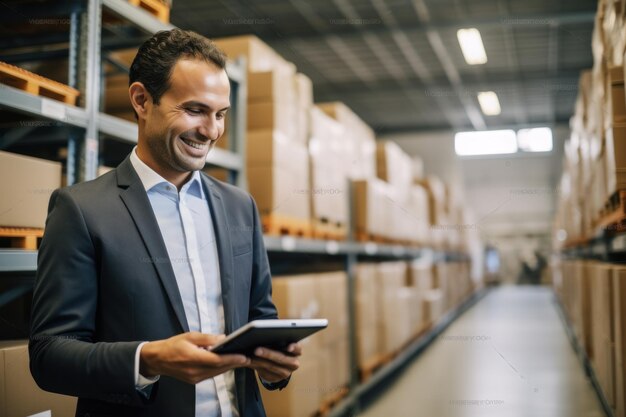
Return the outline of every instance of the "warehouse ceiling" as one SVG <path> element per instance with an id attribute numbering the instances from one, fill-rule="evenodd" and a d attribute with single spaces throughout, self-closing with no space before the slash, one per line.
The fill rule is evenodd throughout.
<path id="1" fill-rule="evenodd" d="M 595 0 L 328 0 L 305 1 L 301 0 L 174 0 L 171 17 L 173 24 L 213 37 L 253 33 L 268 43 L 287 59 L 295 63 L 299 70 L 313 79 L 316 101 L 340 100 L 345 102 L 380 133 L 441 129 L 478 129 L 508 126 L 566 124 L 572 114 L 577 91 L 579 71 L 592 67 L 591 36 L 597 4 Z M 469 66 L 464 60 L 456 35 L 457 29 L 474 27 L 480 30 L 488 59 L 485 65 Z M 502 110 L 500 116 L 483 116 L 476 97 L 477 92 L 490 90 L 498 94 Z"/>

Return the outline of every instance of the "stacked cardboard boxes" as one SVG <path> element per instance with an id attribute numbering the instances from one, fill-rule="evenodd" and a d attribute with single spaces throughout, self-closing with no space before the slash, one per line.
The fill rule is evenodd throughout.
<path id="1" fill-rule="evenodd" d="M 380 352 L 378 343 L 379 339 L 379 328 L 376 324 L 379 319 L 380 314 L 378 302 L 378 281 L 377 264 L 373 263 L 362 263 L 357 265 L 356 271 L 355 290 L 355 324 L 357 344 L 357 360 L 358 366 L 362 369 L 366 368 L 375 361 L 376 361 Z"/>
<path id="2" fill-rule="evenodd" d="M 299 369 L 292 378 L 288 387 L 280 392 L 262 391 L 263 400 L 269 416 L 310 416 L 318 410 L 322 402 L 332 396 L 349 383 L 349 360 L 347 306 L 347 278 L 344 272 L 326 273 L 273 277 L 273 300 L 278 310 L 280 318 L 312 318 L 323 317 L 329 319 L 329 325 L 327 329 L 302 341 L 303 351 Z"/>
<path id="3" fill-rule="evenodd" d="M 0 226 L 9 227 L 21 227 L 44 228 L 46 219 L 49 199 L 53 191 L 61 186 L 61 178 L 62 168 L 61 163 L 0 151 L 0 194 L 4 197 L 0 201 Z"/>
<path id="4" fill-rule="evenodd" d="M 347 225 L 348 219 L 348 168 L 345 162 L 347 142 L 343 141 L 344 127 L 338 122 L 315 105 L 310 110 L 310 135 L 308 145 L 310 155 L 311 171 L 310 201 L 312 209 L 312 217 L 317 220 L 336 225 Z"/>
<path id="5" fill-rule="evenodd" d="M 309 202 L 309 159 L 302 125 L 305 121 L 300 112 L 312 101 L 312 89 L 305 76 L 296 74 L 296 68 L 258 38 L 251 35 L 215 39 L 216 45 L 224 51 L 230 59 L 236 59 L 242 55 L 246 57 L 248 73 L 248 83 L 246 159 L 249 190 L 257 202 L 260 213 L 264 216 L 272 216 L 278 221 L 297 221 L 304 224 L 308 223 L 311 213 Z"/>
<path id="6" fill-rule="evenodd" d="M 344 104 L 340 102 L 331 102 L 327 103 L 318 103 L 316 106 L 339 123 L 342 127 L 342 136 L 340 140 L 344 146 L 343 149 L 345 153 L 343 163 L 347 165 L 347 171 L 349 178 L 353 180 L 374 178 L 376 175 L 376 143 L 374 131 L 348 107 Z"/>
<path id="7" fill-rule="evenodd" d="M 74 417 L 76 409 L 76 398 L 52 393 L 41 390 L 31 376 L 29 364 L 28 342 L 24 340 L 0 342 L 0 417 L 27 416 L 44 413 L 53 417 Z"/>

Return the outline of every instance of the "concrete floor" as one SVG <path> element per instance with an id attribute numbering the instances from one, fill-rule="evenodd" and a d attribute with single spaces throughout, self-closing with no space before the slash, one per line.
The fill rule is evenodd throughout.
<path id="1" fill-rule="evenodd" d="M 553 294 L 549 288 L 507 286 L 495 289 L 457 320 L 420 355 L 379 399 L 360 415 L 366 417 L 491 417 L 601 417 L 605 414 L 590 382 L 586 379 L 583 368 L 572 348 L 558 314 Z"/>

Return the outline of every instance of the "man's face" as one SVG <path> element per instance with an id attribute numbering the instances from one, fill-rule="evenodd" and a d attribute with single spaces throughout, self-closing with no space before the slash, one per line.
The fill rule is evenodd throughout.
<path id="1" fill-rule="evenodd" d="M 145 141 L 152 160 L 164 173 L 187 172 L 204 168 L 207 155 L 224 132 L 225 115 L 230 105 L 230 85 L 226 72 L 213 64 L 201 60 L 191 59 L 181 59 L 175 65 L 171 73 L 169 89 L 162 95 L 159 105 L 155 105 L 150 99 L 146 106 Z"/>

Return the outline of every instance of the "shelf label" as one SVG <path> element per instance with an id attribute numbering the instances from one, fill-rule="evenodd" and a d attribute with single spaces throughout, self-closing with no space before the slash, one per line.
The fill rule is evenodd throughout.
<path id="1" fill-rule="evenodd" d="M 60 120 L 64 121 L 66 116 L 66 109 L 62 104 L 55 101 L 43 98 L 41 100 L 41 114 L 47 117 L 54 118 L 52 119 Z"/>
<path id="2" fill-rule="evenodd" d="M 326 252 L 329 254 L 337 254 L 339 251 L 339 246 L 338 242 L 334 241 L 330 241 L 326 243 Z"/>
<path id="3" fill-rule="evenodd" d="M 373 255 L 377 253 L 378 251 L 378 247 L 376 243 L 369 242 L 364 245 L 364 247 L 365 253 L 369 255 Z"/>
<path id="4" fill-rule="evenodd" d="M 294 251 L 296 247 L 296 241 L 293 237 L 289 236 L 286 236 L 281 239 L 281 248 L 285 251 Z"/>

